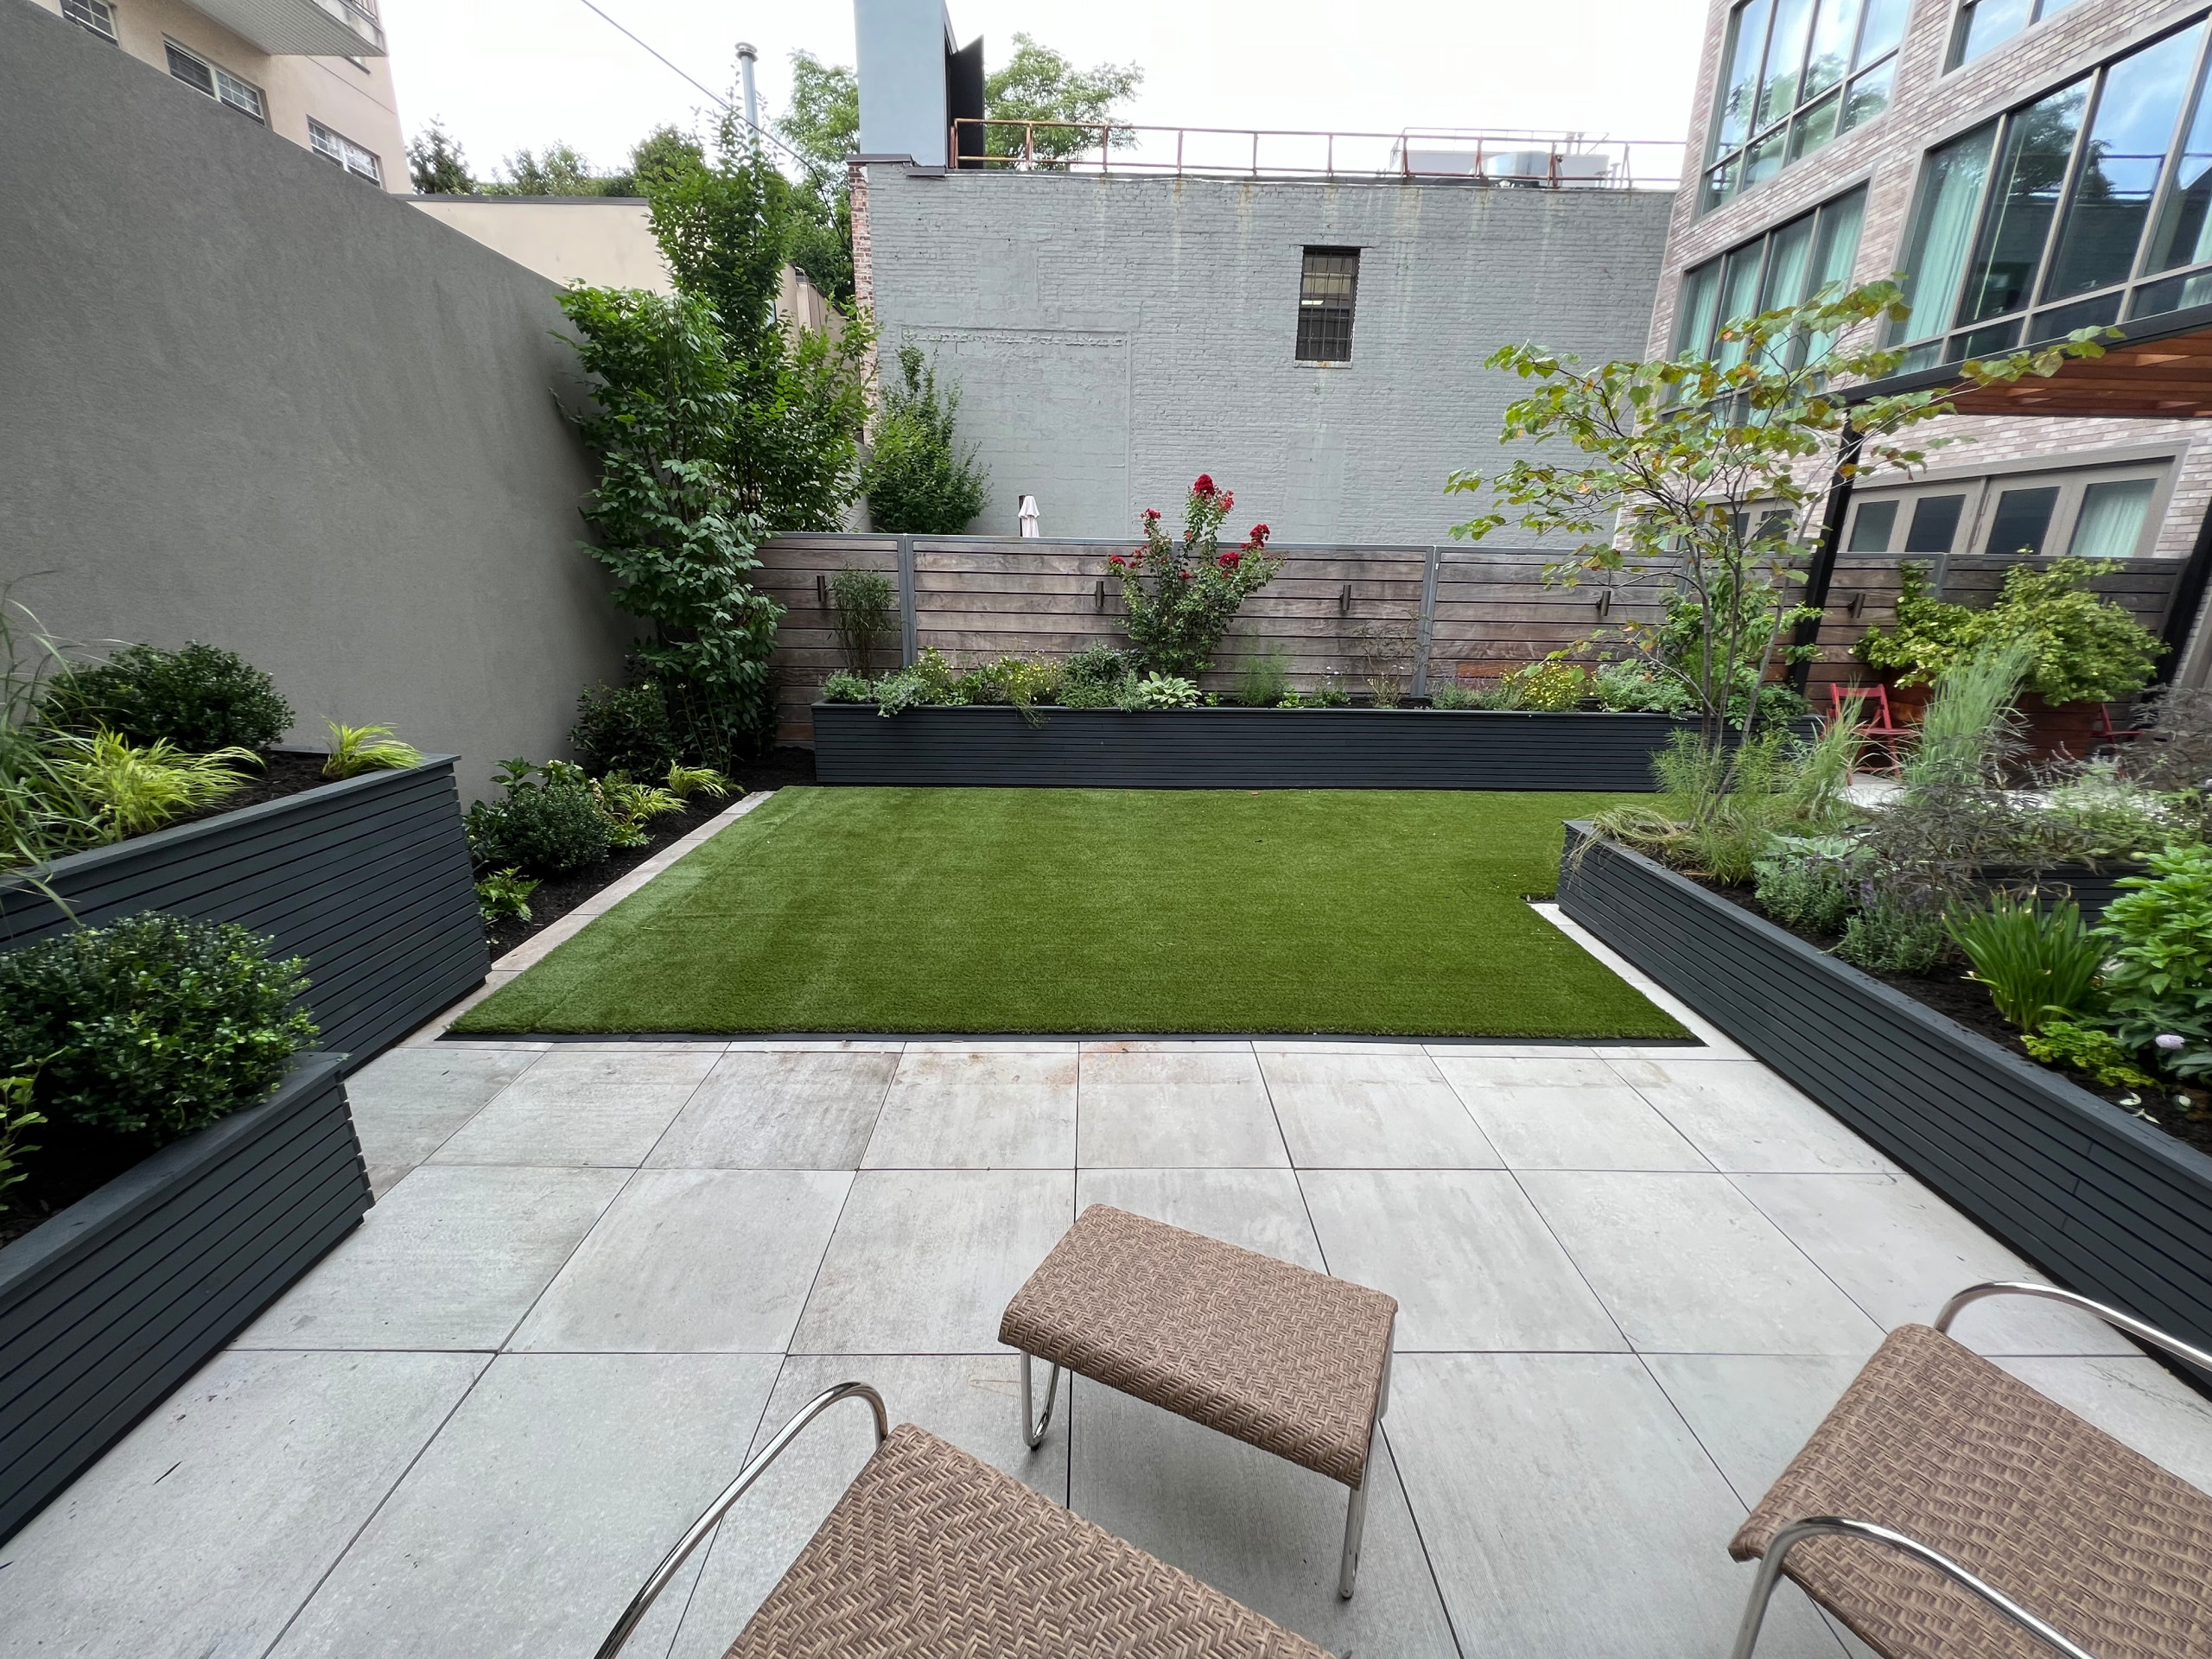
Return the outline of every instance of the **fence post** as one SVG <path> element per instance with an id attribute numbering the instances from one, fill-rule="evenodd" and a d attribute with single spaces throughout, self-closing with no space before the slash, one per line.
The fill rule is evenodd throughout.
<path id="1" fill-rule="evenodd" d="M 1433 544 L 1427 548 L 1421 597 L 1417 624 L 1416 656 L 1411 695 L 1417 697 L 1427 695 L 1428 662 L 1433 647 L 1435 607 L 1441 548 Z"/>
<path id="2" fill-rule="evenodd" d="M 916 612 L 916 558 L 912 535 L 902 535 L 898 538 L 897 556 L 897 580 L 902 624 L 902 666 L 912 666 L 918 659 L 918 620 Z"/>

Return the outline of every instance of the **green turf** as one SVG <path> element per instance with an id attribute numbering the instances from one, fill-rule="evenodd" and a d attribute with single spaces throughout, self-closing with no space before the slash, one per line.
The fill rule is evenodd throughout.
<path id="1" fill-rule="evenodd" d="M 1522 899 L 1553 891 L 1565 818 L 1586 815 L 1618 798 L 1559 792 L 1005 790 L 800 787 L 783 790 L 461 1019 L 468 1033 L 1325 1033 L 1570 1039 L 1681 1038 L 1681 1027 L 1529 909 Z"/>

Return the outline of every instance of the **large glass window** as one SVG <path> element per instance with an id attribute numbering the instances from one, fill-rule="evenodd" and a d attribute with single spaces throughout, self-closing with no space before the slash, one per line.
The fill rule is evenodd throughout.
<path id="1" fill-rule="evenodd" d="M 1689 351 L 1731 367 L 1742 359 L 1743 345 L 1717 338 L 1728 324 L 1760 313 L 1799 304 L 1829 285 L 1848 285 L 1857 255 L 1866 196 L 1863 188 L 1780 226 L 1763 236 L 1685 274 L 1675 326 L 1675 353 Z"/>
<path id="2" fill-rule="evenodd" d="M 2071 331 L 2211 301 L 2212 267 L 2212 112 L 2203 108 L 2207 25 L 2200 19 L 1929 153 L 1905 257 L 1910 315 L 1892 338 L 1913 347 L 1906 366 L 1921 367 L 2060 338 Z"/>
<path id="3" fill-rule="evenodd" d="M 2151 461 L 2072 470 L 2053 470 L 1868 488 L 1857 492 L 1843 544 L 1847 555 L 1933 556 L 1955 554 L 2003 557 L 2069 553 L 2080 557 L 2120 560 L 2148 556 L 2156 536 L 2157 510 L 2169 482 L 2170 463 Z"/>
<path id="4" fill-rule="evenodd" d="M 1954 35 L 1951 59 L 1953 67 L 1970 62 L 2035 23 L 2065 10 L 2078 0 L 1966 0 L 1960 9 Z"/>
<path id="5" fill-rule="evenodd" d="M 1717 205 L 1879 113 L 1888 102 L 1909 0 L 1745 0 L 1732 14 L 1709 153 L 1700 195 L 1701 210 Z"/>

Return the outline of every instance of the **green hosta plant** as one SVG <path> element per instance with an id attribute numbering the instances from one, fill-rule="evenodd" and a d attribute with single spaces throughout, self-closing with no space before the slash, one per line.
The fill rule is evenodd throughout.
<path id="1" fill-rule="evenodd" d="M 1974 966 L 1970 977 L 1986 985 L 2000 1015 L 2024 1032 L 2036 1031 L 2050 1020 L 2079 1014 L 2090 1004 L 2103 956 L 2103 942 L 2082 923 L 2077 906 L 2069 900 L 2044 910 L 2033 899 L 1999 892 L 1983 907 L 1947 918 L 1948 934 Z"/>
<path id="2" fill-rule="evenodd" d="M 421 765 L 424 757 L 420 750 L 396 738 L 388 725 L 353 727 L 328 721 L 331 741 L 330 756 L 323 769 L 323 776 L 334 779 L 347 779 L 380 770 L 401 770 Z"/>
<path id="3" fill-rule="evenodd" d="M 52 737 L 58 770 L 90 807 L 99 841 L 118 841 L 156 830 L 182 815 L 216 802 L 241 787 L 245 780 L 237 767 L 261 765 L 258 754 L 243 747 L 230 747 L 206 754 L 190 754 L 162 739 L 142 747 L 103 728 L 88 737 L 65 733 Z"/>
<path id="4" fill-rule="evenodd" d="M 1234 505 L 1233 492 L 1217 488 L 1210 474 L 1201 474 L 1186 494 L 1184 531 L 1179 540 L 1164 531 L 1159 510 L 1147 509 L 1141 518 L 1146 545 L 1130 553 L 1109 556 L 1109 570 L 1119 582 L 1126 610 L 1125 626 L 1141 667 L 1153 674 L 1195 681 L 1211 666 L 1216 651 L 1245 599 L 1269 583 L 1281 564 L 1266 555 L 1268 526 L 1255 524 L 1240 548 L 1220 549 L 1219 529 Z"/>
<path id="5" fill-rule="evenodd" d="M 1133 710 L 1156 710 L 1194 708 L 1202 702 L 1199 689 L 1194 681 L 1183 677 L 1153 673 L 1127 683 L 1122 707 Z"/>
<path id="6" fill-rule="evenodd" d="M 271 960 L 270 941 L 243 927 L 148 912 L 97 928 L 79 928 L 0 956 L 0 1071 L 16 1077 L 36 1072 L 41 1108 L 56 1123 L 164 1143 L 257 1101 L 282 1081 L 295 1053 L 315 1042 L 318 1027 L 299 1004 L 308 990 L 304 960 Z"/>
<path id="7" fill-rule="evenodd" d="M 2151 875 L 2123 878 L 2118 885 L 2131 891 L 2106 908 L 2100 931 L 2110 950 L 2102 976 L 2108 999 L 2107 1022 L 2131 1052 L 2152 1057 L 2175 1076 L 2193 1077 L 2212 1072 L 2212 848 L 2188 844 L 2150 857 Z"/>

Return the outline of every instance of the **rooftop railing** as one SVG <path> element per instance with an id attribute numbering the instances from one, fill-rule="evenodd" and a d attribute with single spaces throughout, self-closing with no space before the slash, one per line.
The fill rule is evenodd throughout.
<path id="1" fill-rule="evenodd" d="M 1208 128 L 961 118 L 950 125 L 949 151 L 959 168 L 1002 172 L 1114 173 L 1282 179 L 1458 180 L 1503 188 L 1674 190 L 1680 181 L 1682 141 L 1628 141 L 1570 132 L 1410 129 L 1389 133 Z"/>

